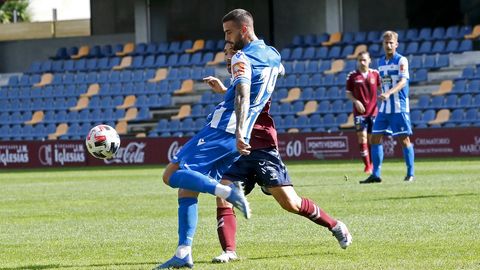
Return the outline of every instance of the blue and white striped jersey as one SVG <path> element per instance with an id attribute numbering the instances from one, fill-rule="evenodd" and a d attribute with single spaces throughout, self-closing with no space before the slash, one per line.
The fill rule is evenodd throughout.
<path id="1" fill-rule="evenodd" d="M 379 109 L 379 112 L 384 113 L 394 113 L 409 112 L 409 79 L 408 62 L 407 58 L 403 56 L 396 52 L 391 59 L 387 60 L 383 57 L 384 58 L 379 59 L 378 68 L 382 82 L 382 92 L 386 92 L 393 87 L 399 82 L 401 78 L 406 78 L 407 82 L 405 86 L 398 92 L 390 96 L 388 100 L 383 101 Z"/>
<path id="2" fill-rule="evenodd" d="M 235 90 L 235 86 L 241 83 L 250 84 L 250 104 L 245 131 L 244 138 L 249 139 L 255 122 L 259 114 L 262 110 L 273 92 L 278 74 L 283 72 L 283 68 L 280 55 L 276 49 L 265 44 L 263 40 L 255 40 L 244 47 L 243 50 L 239 51 L 233 56 L 231 65 L 232 83 L 225 95 L 224 101 L 217 105 L 214 111 L 209 117 L 207 125 L 213 128 L 224 130 L 229 133 L 235 134 L 236 126 L 236 117 L 234 109 Z"/>

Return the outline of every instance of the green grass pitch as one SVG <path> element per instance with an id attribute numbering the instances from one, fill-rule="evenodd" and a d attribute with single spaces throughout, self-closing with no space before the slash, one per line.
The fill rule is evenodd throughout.
<path id="1" fill-rule="evenodd" d="M 252 220 L 246 221 L 238 214 L 237 251 L 242 260 L 224 265 L 211 264 L 210 259 L 221 252 L 216 235 L 215 198 L 209 195 L 200 195 L 199 224 L 195 238 L 193 252 L 196 269 L 468 269 L 480 269 L 480 159 L 458 159 L 416 160 L 416 183 L 404 183 L 405 164 L 400 160 L 386 160 L 383 169 L 384 184 L 359 185 L 357 181 L 365 178 L 360 161 L 325 161 L 288 163 L 289 172 L 299 195 L 311 198 L 328 213 L 346 223 L 354 238 L 353 244 L 346 250 L 341 249 L 333 236 L 325 229 L 300 216 L 288 213 L 281 209 L 271 197 L 264 196 L 257 188 L 249 197 L 253 212 Z M 105 167 L 76 169 L 0 170 L 0 270 L 41 269 L 149 269 L 171 257 L 177 244 L 177 208 L 176 191 L 164 185 L 161 180 L 163 167 Z"/>

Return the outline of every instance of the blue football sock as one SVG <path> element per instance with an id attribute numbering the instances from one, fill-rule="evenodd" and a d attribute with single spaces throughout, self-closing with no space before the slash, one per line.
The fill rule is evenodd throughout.
<path id="1" fill-rule="evenodd" d="M 409 145 L 411 146 L 405 147 L 403 149 L 403 153 L 404 159 L 406 163 L 407 169 L 407 176 L 414 176 L 414 150 L 413 145 Z"/>
<path id="2" fill-rule="evenodd" d="M 379 177 L 381 176 L 381 167 L 383 160 L 384 154 L 383 149 L 383 145 L 381 144 L 372 144 L 371 147 L 371 153 L 372 157 L 373 169 L 372 175 Z"/>
<path id="3" fill-rule="evenodd" d="M 187 198 L 179 198 L 178 201 L 179 206 L 178 211 L 178 229 L 179 241 L 178 245 L 192 246 L 192 243 L 196 228 L 197 224 L 198 216 L 198 199 L 189 197 Z"/>
<path id="4" fill-rule="evenodd" d="M 173 188 L 181 188 L 193 191 L 204 193 L 209 193 L 215 196 L 215 188 L 219 183 L 200 173 L 195 171 L 189 170 L 180 169 L 175 172 L 171 176 L 169 180 L 169 185 Z"/>

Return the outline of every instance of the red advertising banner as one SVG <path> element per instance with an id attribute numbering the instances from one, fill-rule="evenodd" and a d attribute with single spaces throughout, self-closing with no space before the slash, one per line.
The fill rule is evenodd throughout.
<path id="1" fill-rule="evenodd" d="M 121 146 L 115 158 L 108 160 L 97 159 L 89 154 L 83 141 L 14 141 L 0 142 L 0 168 L 55 167 L 80 166 L 158 164 L 166 164 L 189 138 L 133 138 L 131 139 L 122 139 Z M 356 135 L 353 131 L 346 132 L 326 133 L 301 133 L 279 134 L 279 150 L 284 160 L 346 159 L 355 159 L 359 158 L 359 152 Z M 471 156 L 480 157 L 480 128 L 459 128 L 455 129 L 437 128 L 433 129 L 417 129 L 411 139 L 414 145 L 416 158 L 429 157 L 450 157 Z M 402 149 L 398 142 L 391 137 L 384 137 L 383 144 L 385 157 L 402 157 Z"/>

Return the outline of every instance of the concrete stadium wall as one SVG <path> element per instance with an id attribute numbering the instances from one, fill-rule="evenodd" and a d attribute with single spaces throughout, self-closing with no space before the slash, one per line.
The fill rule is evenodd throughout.
<path id="1" fill-rule="evenodd" d="M 129 34 L 103 35 L 99 36 L 45 39 L 14 41 L 0 42 L 0 73 L 6 73 L 23 72 L 27 70 L 33 61 L 46 60 L 50 57 L 55 55 L 58 48 L 62 47 L 66 47 L 86 45 L 97 45 L 112 44 L 132 42 L 135 40 L 133 32 Z"/>

